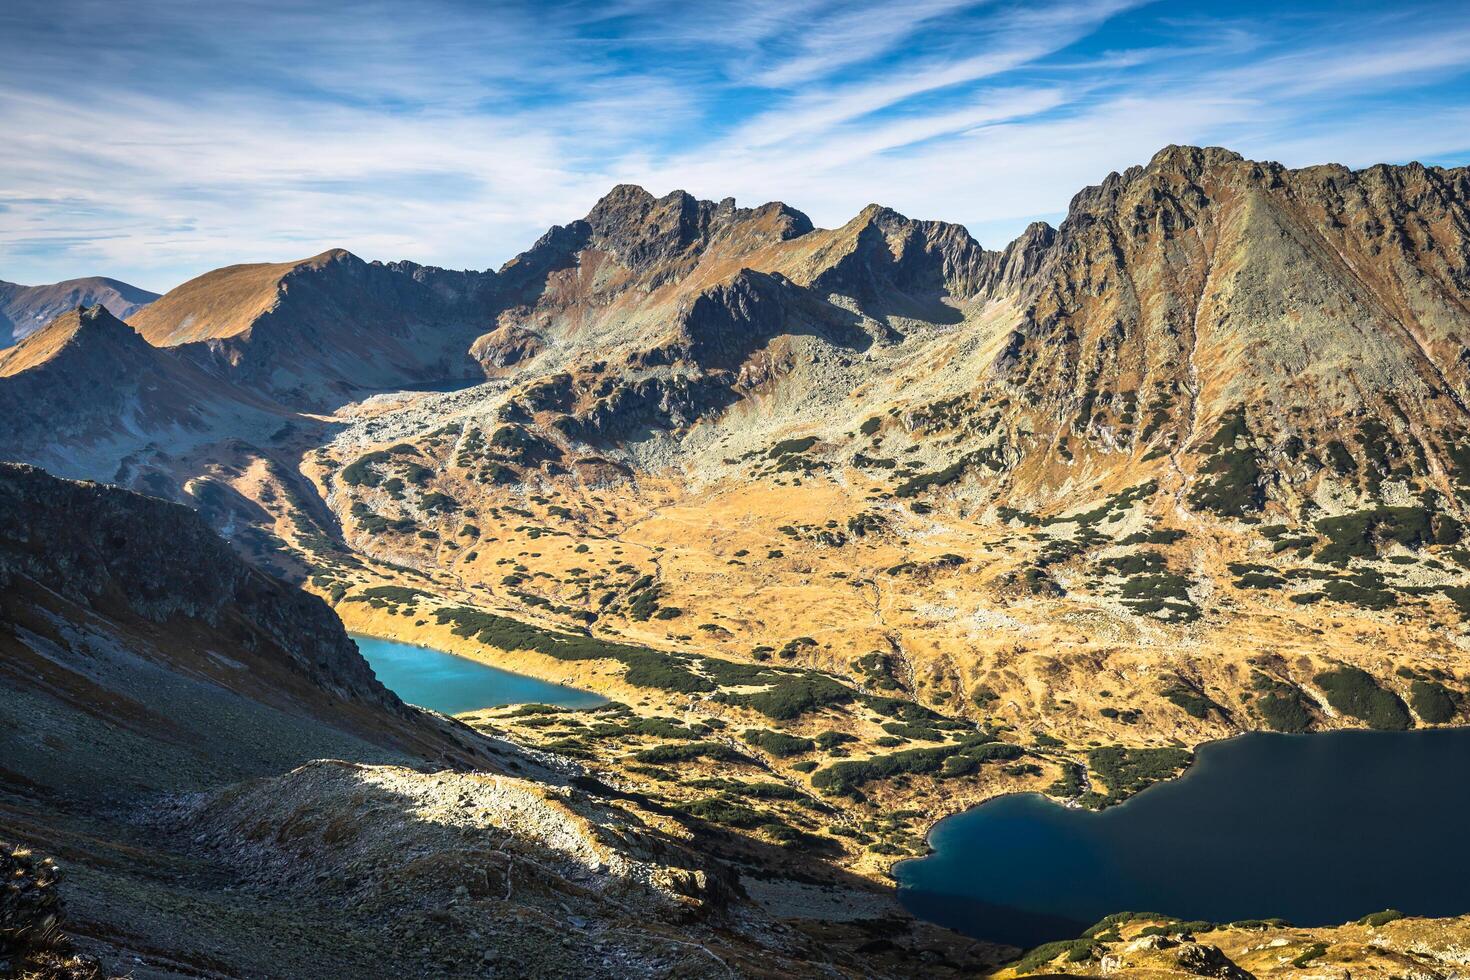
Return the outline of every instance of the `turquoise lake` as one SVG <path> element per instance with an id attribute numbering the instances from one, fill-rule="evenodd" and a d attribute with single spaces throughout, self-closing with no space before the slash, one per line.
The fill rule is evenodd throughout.
<path id="1" fill-rule="evenodd" d="M 1443 916 L 1470 912 L 1470 850 L 1464 839 L 1470 804 L 1470 728 L 1403 732 L 1339 732 L 1305 735 L 1253 734 L 1201 747 L 1195 764 L 1183 778 L 1153 786 L 1127 803 L 1098 813 L 1058 806 L 1035 794 L 1004 797 L 943 821 L 929 835 L 934 854 L 899 864 L 900 898 L 914 914 L 972 935 L 1025 947 L 1073 936 L 1107 914 L 1131 909 L 1220 922 L 1278 917 L 1299 925 L 1341 924 L 1390 907 L 1412 914 Z"/>
<path id="2" fill-rule="evenodd" d="M 449 714 L 457 714 L 482 708 L 525 703 L 539 703 L 571 708 L 593 707 L 606 703 L 606 699 L 597 694 L 533 678 L 428 648 L 382 639 L 353 634 L 353 638 L 362 654 L 383 684 L 407 702 Z"/>

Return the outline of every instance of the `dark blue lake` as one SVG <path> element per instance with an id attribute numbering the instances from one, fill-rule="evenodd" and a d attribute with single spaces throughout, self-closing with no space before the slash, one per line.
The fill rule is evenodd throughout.
<path id="1" fill-rule="evenodd" d="M 1211 921 L 1280 917 L 1299 925 L 1339 924 L 1392 906 L 1410 914 L 1445 915 L 1470 913 L 1470 851 L 1463 834 L 1470 815 L 1470 728 L 1405 732 L 1339 732 L 1299 736 L 1254 734 L 1202 747 L 1185 777 L 1154 786 L 1125 804 L 1097 813 L 1060 807 L 1036 795 L 1007 796 L 938 823 L 929 837 L 935 853 L 897 866 L 901 899 L 913 914 L 973 935 L 1025 947 L 1071 937 L 1111 912 L 1144 910 Z"/>
<path id="2" fill-rule="evenodd" d="M 606 703 L 606 699 L 596 694 L 522 675 L 424 647 L 354 634 L 353 639 L 381 682 L 405 701 L 448 714 L 455 714 L 489 707 L 523 703 L 540 703 L 572 708 L 591 707 Z"/>

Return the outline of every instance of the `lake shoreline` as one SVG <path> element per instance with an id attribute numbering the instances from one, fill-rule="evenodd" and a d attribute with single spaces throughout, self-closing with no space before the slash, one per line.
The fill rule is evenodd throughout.
<path id="1" fill-rule="evenodd" d="M 603 695 L 557 681 L 551 681 L 425 645 L 358 632 L 348 633 L 381 683 L 404 701 L 451 716 L 461 715 L 513 705 L 545 704 L 569 710 L 593 709 L 609 702 Z"/>
<path id="2" fill-rule="evenodd" d="M 1206 799 L 1216 806 L 1231 802 L 1215 783 L 1234 780 L 1249 788 L 1250 778 L 1261 775 L 1254 770 L 1283 769 L 1294 760 L 1317 768 L 1309 774 L 1304 793 L 1321 805 L 1313 815 L 1315 835 L 1328 840 L 1341 835 L 1345 826 L 1351 826 L 1362 803 L 1349 793 L 1334 799 L 1325 784 L 1333 773 L 1345 782 L 1355 779 L 1353 762 L 1368 767 L 1385 762 L 1385 747 L 1402 746 L 1402 739 L 1432 740 L 1417 753 L 1418 768 L 1403 763 L 1403 756 L 1393 760 L 1398 768 L 1411 771 L 1425 785 L 1411 786 L 1407 772 L 1399 775 L 1407 790 L 1395 796 L 1391 769 L 1384 790 L 1390 800 L 1435 800 L 1435 806 L 1414 808 L 1413 815 L 1421 822 L 1433 823 L 1445 804 L 1435 795 L 1436 781 L 1446 770 L 1446 752 L 1457 752 L 1470 730 L 1470 725 L 1441 725 L 1396 732 L 1367 729 L 1344 729 L 1304 733 L 1248 732 L 1200 744 L 1190 766 L 1174 778 L 1158 781 L 1116 806 L 1098 812 L 1064 805 L 1038 792 L 1003 794 L 939 820 L 925 834 L 926 854 L 896 862 L 891 870 L 900 898 L 912 913 L 987 940 L 1016 943 L 1002 922 L 986 933 L 977 931 L 978 921 L 966 928 L 924 913 L 921 905 L 930 898 L 950 897 L 956 905 L 968 902 L 1012 909 L 1018 913 L 1062 916 L 1048 903 L 1035 908 L 1025 904 L 1029 880 L 1033 889 L 1051 872 L 1042 857 L 1035 873 L 1015 872 L 1020 881 L 1006 886 L 1005 861 L 981 862 L 974 855 L 987 853 L 985 843 L 976 843 L 973 834 L 997 833 L 1000 827 L 1043 836 L 1063 826 L 1068 834 L 1099 842 L 1115 841 L 1128 845 L 1115 853 L 1083 851 L 1084 860 L 1094 860 L 1100 867 L 1121 859 L 1126 872 L 1135 869 L 1125 858 L 1153 852 L 1140 844 L 1129 825 L 1159 821 L 1160 814 L 1178 811 L 1187 815 L 1152 831 L 1169 846 L 1179 847 L 1198 827 L 1208 827 L 1209 807 L 1189 809 L 1191 800 Z M 1310 899 L 1291 895 L 1261 901 L 1263 906 L 1272 902 L 1296 908 L 1295 915 L 1280 915 L 1281 908 L 1239 909 L 1229 920 L 1277 916 L 1329 926 L 1394 904 L 1415 904 L 1399 894 L 1424 895 L 1421 915 L 1455 915 L 1470 909 L 1470 888 L 1459 890 L 1451 883 L 1405 893 L 1400 882 L 1406 878 L 1374 868 L 1377 877 L 1363 886 L 1362 905 L 1378 904 L 1369 895 L 1389 895 L 1393 900 L 1351 915 L 1341 915 L 1336 907 L 1326 908 L 1318 915 L 1302 912 L 1311 906 Z M 1148 891 L 1137 881 L 1127 880 L 1116 903 L 1093 916 L 1091 911 L 1068 913 L 1071 918 L 1090 922 L 1126 907 L 1156 908 L 1188 918 L 1199 906 L 1170 908 L 1168 902 L 1147 901 Z M 1256 818 L 1292 800 L 1288 792 L 1278 796 L 1260 795 L 1261 807 L 1247 816 Z M 1208 844 L 1182 849 L 1189 858 L 1209 858 L 1218 841 L 1210 837 Z M 959 884 L 953 891 L 936 891 L 935 881 L 950 873 Z M 1287 855 L 1282 866 L 1324 858 L 1307 848 L 1307 856 Z M 975 825 L 970 839 L 955 837 L 966 823 Z M 1174 787 L 1163 799 L 1154 791 L 1157 787 Z M 1344 886 L 1342 906 L 1352 893 L 1351 882 Z M 1290 815 L 1301 820 L 1298 832 L 1308 825 L 1302 812 Z M 1101 885 L 1098 892 L 1090 896 L 1095 902 L 1107 889 Z M 1046 848 L 1028 840 L 1041 855 L 1047 853 Z M 1243 894 L 1232 899 L 1246 904 L 1250 899 Z M 1040 941 L 1068 938 L 1049 934 Z M 1293 781 L 1284 779 L 1281 786 L 1290 790 Z M 1075 869 L 1078 875 L 1085 878 L 1086 866 Z M 1323 766 L 1337 765 L 1324 777 Z M 1204 838 L 1207 832 L 1201 828 L 1195 836 Z M 1464 755 L 1448 757 L 1451 764 Z M 1243 771 L 1241 760 L 1251 761 Z M 1219 752 L 1233 753 L 1221 759 Z"/>

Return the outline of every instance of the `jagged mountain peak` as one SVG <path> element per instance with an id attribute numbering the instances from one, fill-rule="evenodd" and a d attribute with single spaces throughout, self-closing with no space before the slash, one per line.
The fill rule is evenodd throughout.
<path id="1" fill-rule="evenodd" d="M 1154 171 L 1172 169 L 1190 173 L 1197 173 L 1206 168 L 1220 166 L 1226 164 L 1244 162 L 1245 158 L 1240 153 L 1218 146 L 1201 146 L 1171 144 L 1161 149 L 1153 155 L 1145 169 Z"/>

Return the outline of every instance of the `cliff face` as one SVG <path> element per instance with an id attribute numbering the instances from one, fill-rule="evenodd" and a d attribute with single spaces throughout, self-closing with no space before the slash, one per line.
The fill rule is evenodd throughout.
<path id="1" fill-rule="evenodd" d="M 1038 427 L 1138 454 L 1183 447 L 1195 458 L 1190 466 L 1208 466 L 1209 444 L 1228 421 L 1243 432 L 1261 459 L 1263 490 L 1286 499 L 1307 490 L 1330 461 L 1329 443 L 1347 445 L 1358 456 L 1368 439 L 1382 445 L 1359 474 L 1360 485 L 1399 469 L 1419 479 L 1454 469 L 1467 396 L 1466 339 L 1470 318 L 1470 174 L 1411 165 L 1353 172 L 1333 165 L 1292 171 L 1275 164 L 1255 163 L 1224 150 L 1170 147 L 1149 162 L 1079 193 L 1035 273 L 1016 286 L 1025 303 L 1013 340 L 994 364 L 995 377 L 1038 410 Z"/>

